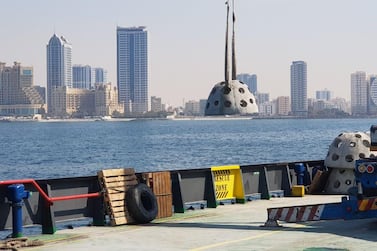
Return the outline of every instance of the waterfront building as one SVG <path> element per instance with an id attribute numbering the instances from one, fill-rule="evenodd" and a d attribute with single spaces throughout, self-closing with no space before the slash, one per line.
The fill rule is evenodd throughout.
<path id="1" fill-rule="evenodd" d="M 46 88 L 41 86 L 34 86 L 34 87 L 39 94 L 43 101 L 43 104 L 46 104 Z"/>
<path id="2" fill-rule="evenodd" d="M 289 96 L 278 96 L 276 100 L 276 113 L 277 115 L 281 115 L 285 116 L 289 115 L 290 111 L 290 101 Z"/>
<path id="3" fill-rule="evenodd" d="M 258 105 L 258 110 L 262 110 L 262 114 L 263 112 L 264 114 L 263 110 L 265 110 L 265 108 L 262 108 L 262 105 L 266 103 L 269 103 L 269 94 L 267 93 L 263 93 L 257 92 L 255 95 L 256 99 L 257 107 Z"/>
<path id="4" fill-rule="evenodd" d="M 313 101 L 312 105 L 313 109 L 313 113 L 315 114 L 326 109 L 329 109 L 333 107 L 325 100 L 323 99 L 317 99 Z"/>
<path id="5" fill-rule="evenodd" d="M 319 100 L 323 100 L 327 101 L 331 100 L 331 92 L 329 90 L 325 89 L 324 90 L 320 90 L 316 91 L 316 99 Z"/>
<path id="6" fill-rule="evenodd" d="M 72 68 L 72 82 L 73 88 L 84 89 L 91 89 L 91 67 L 88 65 L 74 65 Z"/>
<path id="7" fill-rule="evenodd" d="M 51 91 L 51 104 L 54 108 L 54 112 L 59 116 L 64 118 L 65 117 L 79 117 L 90 116 L 94 115 L 94 91 L 85 89 L 70 88 L 67 86 L 55 86 Z"/>
<path id="8" fill-rule="evenodd" d="M 33 85 L 33 67 L 26 67 L 17 62 L 11 67 L 6 66 L 6 64 L 0 62 L 0 115 L 19 116 L 32 116 L 36 114 L 40 114 L 44 112 L 44 102 L 43 98 L 40 94 L 41 89 L 38 88 Z"/>
<path id="9" fill-rule="evenodd" d="M 370 75 L 369 78 L 367 85 L 368 83 L 368 102 L 367 106 L 368 114 L 371 115 L 376 115 L 377 113 L 377 75 Z"/>
<path id="10" fill-rule="evenodd" d="M 48 113 L 52 115 L 57 115 L 57 111 L 54 106 L 54 104 L 58 104 L 60 102 L 52 100 L 52 91 L 59 88 L 57 87 L 63 87 L 65 86 L 71 88 L 72 86 L 72 45 L 62 36 L 58 37 L 55 33 L 50 39 L 47 45 L 47 103 Z"/>
<path id="11" fill-rule="evenodd" d="M 88 65 L 74 65 L 72 68 L 72 86 L 73 88 L 84 89 L 88 89 L 88 91 L 91 87 L 91 75 L 92 71 L 90 66 Z"/>
<path id="12" fill-rule="evenodd" d="M 294 116 L 306 117 L 308 114 L 307 88 L 307 66 L 306 62 L 302 61 L 293 61 L 290 68 L 291 76 L 291 111 Z"/>
<path id="13" fill-rule="evenodd" d="M 154 112 L 161 112 L 162 110 L 162 101 L 160 97 L 152 96 L 151 99 L 151 111 Z"/>
<path id="14" fill-rule="evenodd" d="M 256 95 L 258 91 L 257 84 L 257 75 L 255 74 L 250 74 L 242 73 L 244 74 L 239 74 L 237 75 L 237 79 L 247 85 L 250 91 L 251 92 L 255 95 Z"/>
<path id="15" fill-rule="evenodd" d="M 104 84 L 108 83 L 107 80 L 107 72 L 104 68 L 96 67 L 91 69 L 91 86 L 92 88 L 95 87 L 96 84 Z"/>
<path id="16" fill-rule="evenodd" d="M 148 39 L 146 27 L 140 26 L 142 27 L 133 27 L 127 28 L 121 27 L 117 27 L 117 81 L 119 97 L 119 102 L 124 103 L 125 109 L 125 114 L 140 114 L 148 111 L 148 47 L 147 45 Z"/>
<path id="17" fill-rule="evenodd" d="M 351 111 L 352 115 L 365 115 L 367 114 L 368 92 L 368 86 L 366 78 L 366 73 L 362 71 L 358 71 L 356 72 L 351 74 Z"/>
<path id="18" fill-rule="evenodd" d="M 98 84 L 106 84 L 107 82 L 107 71 L 103 68 L 97 67 L 93 68 L 89 65 L 75 65 L 72 67 L 73 81 L 73 88 L 86 89 L 94 89 L 97 83 Z"/>
<path id="19" fill-rule="evenodd" d="M 265 103 L 270 101 L 269 98 L 270 100 L 269 95 L 269 93 L 262 93 L 258 92 L 256 95 L 256 100 L 257 104 L 260 104 Z"/>
<path id="20" fill-rule="evenodd" d="M 191 100 L 185 103 L 184 111 L 184 114 L 188 116 L 197 116 L 201 114 L 200 107 L 200 103 L 197 101 Z"/>
<path id="21" fill-rule="evenodd" d="M 199 101 L 199 105 L 200 115 L 203 116 L 205 115 L 205 110 L 207 102 L 207 99 L 200 99 Z"/>
<path id="22" fill-rule="evenodd" d="M 340 98 L 338 97 L 331 100 L 332 105 L 333 103 L 333 108 L 340 110 L 346 113 L 351 114 L 351 107 L 350 102 L 343 98 Z"/>
<path id="23" fill-rule="evenodd" d="M 119 103 L 118 100 L 118 92 L 116 87 L 112 87 L 111 83 L 106 83 L 108 84 L 96 84 L 95 87 L 95 114 L 98 116 L 119 116 L 123 114 L 124 112 L 124 105 Z"/>
<path id="24" fill-rule="evenodd" d="M 259 105 L 258 106 L 259 111 L 258 116 L 272 116 L 274 113 L 274 106 L 273 102 L 265 102 Z"/>

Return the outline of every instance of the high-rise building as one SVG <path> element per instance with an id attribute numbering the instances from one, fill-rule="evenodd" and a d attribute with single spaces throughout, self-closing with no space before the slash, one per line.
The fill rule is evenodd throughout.
<path id="1" fill-rule="evenodd" d="M 271 116 L 274 114 L 274 107 L 273 102 L 266 102 L 264 103 L 263 103 L 259 105 L 258 106 L 259 111 L 258 115 L 262 117 Z"/>
<path id="2" fill-rule="evenodd" d="M 369 116 L 370 115 L 376 115 L 377 113 L 377 75 L 370 75 L 369 78 L 367 85 L 368 85 L 368 108 L 367 108 Z"/>
<path id="3" fill-rule="evenodd" d="M 247 74 L 243 73 L 245 74 L 239 74 L 237 75 L 237 79 L 247 85 L 250 91 L 251 92 L 255 95 L 256 95 L 258 91 L 257 84 L 257 75 L 255 74 Z"/>
<path id="4" fill-rule="evenodd" d="M 21 64 L 15 61 L 12 67 L 5 66 L 6 64 L 0 62 L 0 115 L 16 115 L 27 116 L 45 112 L 44 111 L 44 101 L 39 89 L 35 86 L 33 86 L 33 68 L 21 66 Z"/>
<path id="5" fill-rule="evenodd" d="M 51 94 L 53 89 L 63 86 L 72 87 L 72 45 L 62 36 L 58 37 L 55 33 L 50 39 L 47 45 L 47 105 L 48 113 L 54 115 L 55 113 L 53 103 L 57 103 L 51 101 L 52 96 Z"/>
<path id="6" fill-rule="evenodd" d="M 117 81 L 119 97 L 119 101 L 125 104 L 125 114 L 139 114 L 148 111 L 148 48 L 147 44 L 148 40 L 146 27 L 130 27 L 132 28 L 117 27 Z"/>
<path id="7" fill-rule="evenodd" d="M 184 111 L 184 114 L 188 116 L 197 116 L 201 114 L 200 107 L 200 103 L 197 101 L 191 100 L 185 103 Z"/>
<path id="8" fill-rule="evenodd" d="M 307 88 L 307 66 L 306 62 L 302 61 L 293 61 L 290 68 L 291 76 L 291 111 L 294 116 L 306 117 L 308 114 Z"/>
<path id="9" fill-rule="evenodd" d="M 367 114 L 368 94 L 368 86 L 366 78 L 366 73 L 362 71 L 357 71 L 359 72 L 352 73 L 351 76 L 351 111 L 352 115 L 363 115 Z"/>
<path id="10" fill-rule="evenodd" d="M 151 99 L 151 111 L 154 112 L 161 112 L 162 110 L 162 101 L 160 97 L 152 96 Z"/>
<path id="11" fill-rule="evenodd" d="M 325 89 L 323 90 L 316 91 L 316 99 L 318 100 L 322 100 L 329 101 L 331 98 L 331 92 L 329 90 Z"/>
<path id="12" fill-rule="evenodd" d="M 290 111 L 290 106 L 289 97 L 287 96 L 278 96 L 276 100 L 276 114 L 279 115 L 288 115 Z"/>
<path id="13" fill-rule="evenodd" d="M 256 101 L 258 105 L 261 104 L 268 102 L 269 102 L 269 93 L 262 93 L 258 92 L 257 94 L 256 92 Z"/>
<path id="14" fill-rule="evenodd" d="M 73 88 L 86 89 L 91 89 L 91 67 L 88 65 L 82 66 L 84 65 L 74 65 L 72 68 L 72 82 Z"/>
<path id="15" fill-rule="evenodd" d="M 200 115 L 203 116 L 205 115 L 205 110 L 207 102 L 207 99 L 200 99 L 199 101 L 200 111 Z"/>
<path id="16" fill-rule="evenodd" d="M 91 83 L 93 88 L 96 84 L 107 84 L 107 72 L 104 68 L 96 67 L 97 68 L 92 68 L 91 79 Z"/>

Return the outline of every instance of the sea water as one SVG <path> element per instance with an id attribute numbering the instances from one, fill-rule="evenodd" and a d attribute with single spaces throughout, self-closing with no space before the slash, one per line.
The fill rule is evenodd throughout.
<path id="1" fill-rule="evenodd" d="M 372 124 L 377 124 L 377 119 L 269 119 L 231 120 L 151 120 L 87 122 L 20 122 L 0 123 L 0 180 L 29 178 L 40 179 L 68 177 L 89 176 L 96 175 L 98 171 L 103 169 L 132 167 L 138 172 L 183 169 L 200 168 L 207 168 L 212 166 L 236 164 L 241 165 L 325 159 L 330 144 L 336 136 L 342 132 L 367 132 Z"/>

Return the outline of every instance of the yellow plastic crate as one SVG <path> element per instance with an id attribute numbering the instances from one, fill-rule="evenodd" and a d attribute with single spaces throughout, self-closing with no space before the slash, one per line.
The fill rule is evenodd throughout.
<path id="1" fill-rule="evenodd" d="M 305 194 L 305 187 L 302 185 L 294 185 L 293 187 L 292 185 L 291 195 L 295 197 L 303 197 Z"/>

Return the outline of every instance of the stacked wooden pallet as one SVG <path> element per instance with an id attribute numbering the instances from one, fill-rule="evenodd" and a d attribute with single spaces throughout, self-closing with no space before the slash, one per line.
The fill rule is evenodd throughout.
<path id="1" fill-rule="evenodd" d="M 172 206 L 172 189 L 170 172 L 156 172 L 152 173 L 145 173 L 143 179 L 145 180 L 147 185 L 151 188 L 156 197 L 158 206 L 158 214 L 156 218 L 160 218 L 171 217 L 173 213 Z"/>
<path id="2" fill-rule="evenodd" d="M 138 181 L 133 168 L 128 168 L 124 169 L 112 169 L 102 170 L 98 172 L 99 182 L 104 192 L 104 198 L 107 212 L 110 218 L 111 226 L 120 225 L 130 223 L 134 223 L 133 219 L 130 215 L 127 209 L 126 202 L 126 193 L 128 189 L 138 184 Z"/>

